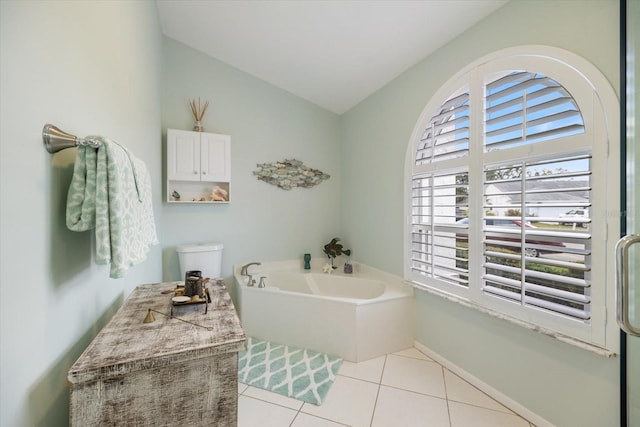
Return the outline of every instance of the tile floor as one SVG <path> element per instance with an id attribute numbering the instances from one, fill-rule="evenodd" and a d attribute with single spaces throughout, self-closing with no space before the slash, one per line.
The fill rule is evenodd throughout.
<path id="1" fill-rule="evenodd" d="M 239 384 L 238 427 L 411 427 L 415 426 L 426 427 L 533 427 L 531 424 L 414 348 L 391 354 L 357 364 L 345 361 L 340 368 L 337 378 L 321 406 L 306 403 L 243 384 Z"/>

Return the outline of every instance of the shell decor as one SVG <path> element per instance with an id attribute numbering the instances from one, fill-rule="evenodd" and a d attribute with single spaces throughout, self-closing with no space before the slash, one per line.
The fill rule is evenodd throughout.
<path id="1" fill-rule="evenodd" d="M 322 181 L 330 178 L 330 176 L 316 169 L 313 169 L 305 165 L 301 161 L 293 159 L 288 159 L 279 162 L 269 163 L 257 164 L 258 170 L 252 172 L 258 179 L 279 187 L 285 190 L 290 190 L 296 187 L 309 188 L 321 183 Z"/>

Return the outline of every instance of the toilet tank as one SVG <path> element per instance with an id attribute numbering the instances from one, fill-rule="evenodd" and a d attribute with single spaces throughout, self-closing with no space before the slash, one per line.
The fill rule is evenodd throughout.
<path id="1" fill-rule="evenodd" d="M 181 280 L 184 280 L 186 271 L 197 270 L 202 271 L 202 276 L 214 279 L 221 277 L 221 262 L 223 249 L 223 245 L 218 243 L 198 243 L 200 244 L 182 245 L 178 246 L 176 250 L 178 254 L 181 276 Z"/>

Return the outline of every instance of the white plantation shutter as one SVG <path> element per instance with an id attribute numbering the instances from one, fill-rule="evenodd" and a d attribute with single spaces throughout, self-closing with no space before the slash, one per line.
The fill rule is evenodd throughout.
<path id="1" fill-rule="evenodd" d="M 534 73 L 517 71 L 495 80 L 486 85 L 485 103 L 485 151 L 501 149 L 558 138 L 584 132 L 584 124 L 579 110 L 574 100 L 564 87 L 552 79 Z"/>
<path id="2" fill-rule="evenodd" d="M 413 179 L 412 198 L 412 261 L 412 270 L 419 274 L 434 278 L 454 285 L 468 286 L 468 225 L 457 223 L 456 212 L 466 211 L 468 173 L 464 172 L 424 175 Z"/>
<path id="3" fill-rule="evenodd" d="M 468 287 L 468 225 L 455 223 L 462 216 L 466 216 L 468 209 L 468 173 L 465 169 L 461 170 L 444 172 L 440 170 L 469 154 L 469 134 L 470 125 L 469 92 L 462 88 L 447 99 L 438 109 L 425 128 L 416 149 L 415 164 L 428 172 L 413 176 L 411 193 L 411 269 L 413 273 L 428 280 L 434 279 L 447 284 Z"/>
<path id="4" fill-rule="evenodd" d="M 416 154 L 416 164 L 418 165 L 441 161 L 467 155 L 469 148 L 469 94 L 466 90 L 462 94 L 453 96 L 442 104 L 437 114 L 433 116 L 423 133 Z"/>
<path id="5" fill-rule="evenodd" d="M 405 276 L 418 287 L 424 287 L 518 320 L 600 346 L 608 342 L 607 307 L 609 296 L 605 248 L 595 243 L 606 239 L 607 230 L 615 228 L 593 214 L 605 212 L 614 194 L 605 194 L 611 183 L 605 183 L 614 164 L 607 155 L 610 133 L 605 122 L 603 104 L 593 85 L 576 66 L 550 56 L 543 47 L 541 53 L 494 57 L 490 60 L 478 60 L 475 65 L 454 76 L 438 93 L 439 98 L 430 101 L 414 131 L 412 156 L 407 159 L 407 248 Z"/>
<path id="6" fill-rule="evenodd" d="M 525 306 L 532 306 L 577 319 L 588 320 L 590 316 L 590 271 L 591 237 L 588 218 L 580 228 L 541 227 L 533 225 L 532 221 L 542 224 L 557 224 L 562 218 L 558 216 L 552 216 L 553 212 L 562 212 L 572 206 L 589 206 L 591 189 L 590 178 L 590 156 L 577 156 L 548 161 L 513 163 L 501 167 L 485 168 L 484 199 L 483 260 L 483 292 L 516 301 Z M 541 256 L 550 253 L 553 257 Z"/>

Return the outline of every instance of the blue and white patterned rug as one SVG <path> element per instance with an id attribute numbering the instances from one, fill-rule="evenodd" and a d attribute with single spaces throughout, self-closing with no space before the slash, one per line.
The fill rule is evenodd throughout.
<path id="1" fill-rule="evenodd" d="M 247 350 L 239 353 L 238 367 L 239 373 L 238 377 L 239 382 L 317 405 L 321 404 L 334 381 L 342 361 L 340 357 L 265 341 L 250 337 L 247 340 Z"/>

